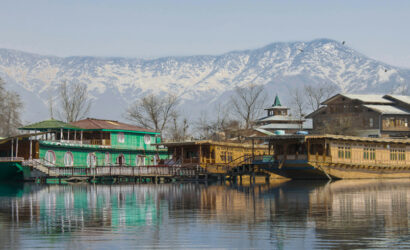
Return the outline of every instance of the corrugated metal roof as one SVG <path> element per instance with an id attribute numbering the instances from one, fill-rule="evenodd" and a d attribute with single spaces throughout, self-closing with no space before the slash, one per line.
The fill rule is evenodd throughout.
<path id="1" fill-rule="evenodd" d="M 385 96 L 390 97 L 399 101 L 410 105 L 410 96 L 402 95 L 387 95 Z"/>
<path id="2" fill-rule="evenodd" d="M 366 104 L 390 104 L 394 103 L 392 101 L 385 98 L 384 99 L 384 95 L 372 94 L 338 94 L 328 99 L 321 103 L 322 105 L 326 105 L 333 100 L 341 96 L 354 100 L 358 100 Z"/>
<path id="3" fill-rule="evenodd" d="M 352 136 L 334 135 L 328 134 L 324 134 L 326 135 L 309 135 L 304 138 L 307 139 L 323 139 L 321 138 L 327 139 L 344 140 L 353 141 L 372 142 L 378 142 L 393 143 L 397 143 L 410 145 L 410 139 L 400 139 L 380 138 L 362 137 Z"/>
<path id="4" fill-rule="evenodd" d="M 76 130 L 80 130 L 80 128 L 76 126 L 57 120 L 53 119 L 49 119 L 51 120 L 46 120 L 32 124 L 19 128 L 21 130 L 38 130 L 42 131 L 50 129 L 57 129 Z"/>
<path id="5" fill-rule="evenodd" d="M 305 141 L 309 139 L 331 139 L 343 141 L 349 141 L 368 142 L 372 142 L 393 143 L 410 145 L 410 139 L 401 139 L 379 138 L 364 137 L 352 136 L 348 136 L 338 135 L 326 134 L 324 135 L 277 135 L 265 137 L 261 137 L 255 138 L 253 139 L 261 139 L 278 140 L 282 139 L 283 140 L 304 139 Z"/>
<path id="6" fill-rule="evenodd" d="M 389 100 L 382 97 L 385 95 L 369 94 L 341 94 L 344 96 L 350 99 L 353 99 L 361 101 L 365 103 L 380 103 L 389 104 L 393 102 Z"/>
<path id="7" fill-rule="evenodd" d="M 286 129 L 297 130 L 301 129 L 301 128 L 300 124 L 296 124 L 284 123 L 283 124 L 279 123 L 273 123 L 275 124 L 271 124 L 263 125 L 257 128 L 268 130 L 275 130 Z M 302 125 L 302 129 L 312 129 L 312 127 L 305 123 Z"/>
<path id="8" fill-rule="evenodd" d="M 273 135 L 275 134 L 264 129 L 259 128 L 255 128 L 255 130 L 261 133 L 268 135 Z"/>
<path id="9" fill-rule="evenodd" d="M 159 143 L 159 145 L 163 145 L 167 147 L 189 146 L 198 145 L 213 145 L 224 146 L 237 147 L 248 148 L 252 148 L 252 144 L 246 143 L 242 143 L 224 142 L 220 141 L 204 140 L 199 140 L 198 141 L 194 141 L 174 142 L 167 142 Z M 266 146 L 258 145 L 254 145 L 255 148 L 263 149 L 267 147 Z"/>
<path id="10" fill-rule="evenodd" d="M 365 107 L 375 111 L 382 114 L 403 115 L 410 115 L 410 112 L 406 110 L 390 105 L 362 105 Z"/>
<path id="11" fill-rule="evenodd" d="M 110 120 L 104 120 L 91 118 L 86 119 L 70 123 L 73 125 L 83 129 L 98 130 L 120 130 L 129 131 L 144 132 L 148 132 L 153 133 L 156 131 L 149 129 L 143 128 L 141 127 L 123 123 L 121 122 Z"/>
<path id="12" fill-rule="evenodd" d="M 280 115 L 275 115 L 273 116 L 268 116 L 261 118 L 258 120 L 259 122 L 270 121 L 300 121 L 300 119 L 296 118 L 296 117 Z"/>

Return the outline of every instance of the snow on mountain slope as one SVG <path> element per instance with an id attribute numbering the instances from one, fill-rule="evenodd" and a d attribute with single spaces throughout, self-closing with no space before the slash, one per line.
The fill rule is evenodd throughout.
<path id="1" fill-rule="evenodd" d="M 320 39 L 307 42 L 274 43 L 259 49 L 231 52 L 214 56 L 168 57 L 153 59 L 111 58 L 89 57 L 65 57 L 44 56 L 0 48 L 0 76 L 8 83 L 7 87 L 20 93 L 25 104 L 24 120 L 35 121 L 48 118 L 47 103 L 51 96 L 56 96 L 56 89 L 63 80 L 81 82 L 87 84 L 93 101 L 92 116 L 97 117 L 123 120 L 122 115 L 129 104 L 136 99 L 149 93 L 163 94 L 170 92 L 177 94 L 182 98 L 181 106 L 189 116 L 193 116 L 212 104 L 225 102 L 235 87 L 252 83 L 265 85 L 271 95 L 278 93 L 286 104 L 289 89 L 305 84 L 327 83 L 337 85 L 342 92 L 361 93 L 389 93 L 410 87 L 410 70 L 391 66 L 371 59 L 338 42 L 327 39 Z"/>

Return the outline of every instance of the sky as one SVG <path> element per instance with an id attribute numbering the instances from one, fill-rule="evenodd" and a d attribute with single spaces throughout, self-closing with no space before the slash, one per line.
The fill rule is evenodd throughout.
<path id="1" fill-rule="evenodd" d="M 152 0 L 146 1 L 126 0 L 0 0 L 0 47 L 47 55 L 66 56 L 109 56 L 150 58 L 165 56 L 173 56 L 219 54 L 234 50 L 254 49 L 275 42 L 298 41 L 308 41 L 319 38 L 328 38 L 340 41 L 346 41 L 346 45 L 372 58 L 397 66 L 410 68 L 410 1 L 368 0 L 321 1 L 307 0 L 268 1 L 260 0 L 234 0 L 230 1 L 218 0 Z"/>

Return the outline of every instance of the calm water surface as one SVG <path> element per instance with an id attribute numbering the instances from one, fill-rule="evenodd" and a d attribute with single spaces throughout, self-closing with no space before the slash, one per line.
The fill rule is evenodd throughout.
<path id="1" fill-rule="evenodd" d="M 169 184 L 151 185 L 147 184 L 97 185 L 86 184 L 58 185 L 22 184 L 13 186 L 0 183 L 0 248 L 9 249 L 23 248 L 98 249 L 161 248 L 208 248 L 303 249 L 410 248 L 410 180 L 381 181 L 373 180 L 363 181 L 338 181 L 330 183 L 322 182 L 279 181 L 267 185 L 245 186 L 192 184 Z"/>

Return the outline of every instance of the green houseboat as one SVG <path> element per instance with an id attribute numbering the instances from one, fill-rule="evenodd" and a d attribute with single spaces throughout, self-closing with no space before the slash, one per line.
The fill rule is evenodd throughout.
<path id="1" fill-rule="evenodd" d="M 39 122 L 20 128 L 20 130 L 29 132 L 0 140 L 0 180 L 23 180 L 33 179 L 52 168 L 78 169 L 95 168 L 99 166 L 120 167 L 147 166 L 158 165 L 168 157 L 166 149 L 158 149 L 157 144 L 161 142 L 159 133 L 152 130 L 115 121 L 88 118 L 68 124 L 54 119 Z"/>

